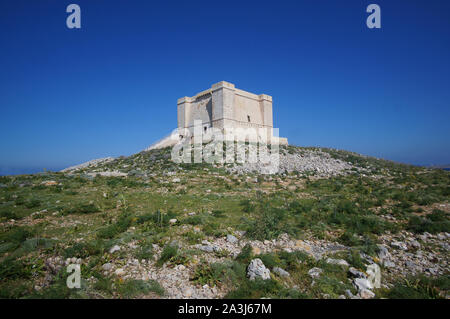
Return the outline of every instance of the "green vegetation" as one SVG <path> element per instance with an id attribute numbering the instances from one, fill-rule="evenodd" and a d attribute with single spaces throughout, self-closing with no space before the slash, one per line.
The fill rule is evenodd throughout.
<path id="1" fill-rule="evenodd" d="M 440 295 L 440 291 L 448 291 L 450 288 L 450 278 L 448 275 L 436 278 L 430 278 L 422 275 L 418 275 L 420 276 L 411 277 L 399 281 L 395 283 L 394 287 L 388 290 L 382 291 L 382 296 L 387 298 L 396 299 L 440 299 L 444 298 Z"/>
<path id="2" fill-rule="evenodd" d="M 119 217 L 117 221 L 108 226 L 101 228 L 98 232 L 97 236 L 100 238 L 112 238 L 122 233 L 128 229 L 132 222 L 132 218 L 130 214 L 126 212 L 123 212 Z"/>
<path id="3" fill-rule="evenodd" d="M 170 244 L 165 246 L 157 263 L 158 266 L 161 266 L 166 262 L 174 258 L 178 255 L 178 247 L 179 246 Z"/>
<path id="4" fill-rule="evenodd" d="M 69 258 L 73 257 L 80 258 L 86 258 L 92 256 L 103 254 L 105 246 L 103 242 L 98 240 L 94 240 L 90 242 L 84 242 L 76 243 L 72 246 L 65 249 L 62 255 L 65 258 Z"/>
<path id="5" fill-rule="evenodd" d="M 98 212 L 100 210 L 93 204 L 79 204 L 79 205 L 75 207 L 67 208 L 64 212 L 64 214 L 89 214 Z"/>
<path id="6" fill-rule="evenodd" d="M 255 254 L 249 244 L 236 256 L 226 249 L 207 253 L 193 248 L 204 240 L 213 241 L 233 233 L 243 242 L 250 240 L 271 241 L 286 232 L 293 239 L 318 239 L 340 243 L 351 248 L 338 258 L 346 259 L 352 267 L 363 270 L 365 266 L 360 253 L 376 258 L 381 236 L 401 234 L 408 231 L 414 234 L 450 232 L 449 206 L 450 186 L 450 172 L 399 164 L 338 150 L 281 146 L 281 152 L 297 154 L 311 150 L 319 151 L 356 166 L 346 174 L 324 178 L 315 172 L 295 172 L 269 176 L 256 174 L 232 175 L 223 168 L 207 164 L 176 164 L 170 161 L 170 149 L 143 152 L 99 165 L 95 171 L 117 171 L 130 174 L 126 177 L 94 176 L 87 167 L 72 174 L 45 172 L 38 174 L 0 177 L 0 298 L 109 298 L 138 298 L 145 295 L 158 296 L 163 294 L 161 287 L 152 281 L 124 280 L 112 272 L 106 274 L 101 266 L 111 262 L 116 269 L 135 259 L 162 270 L 165 263 L 169 270 L 180 264 L 192 269 L 191 283 L 199 286 L 208 285 L 226 291 L 227 298 L 314 298 L 337 297 L 354 288 L 349 284 L 348 275 L 342 267 L 324 264 L 298 252 L 274 251 L 257 255 L 268 268 L 280 267 L 292 274 L 285 279 L 272 272 L 272 279 L 250 281 L 246 276 L 246 268 Z M 382 278 L 395 285 L 391 290 L 380 290 L 380 295 L 390 298 L 438 298 L 448 290 L 448 276 L 435 278 Z M 65 286 L 66 273 L 53 274 L 47 265 L 48 258 L 82 258 L 83 289 L 69 291 Z M 307 271 L 314 266 L 324 270 L 313 286 Z M 443 251 L 436 243 L 427 244 L 420 241 L 422 251 Z M 52 278 L 38 291 L 35 286 L 45 281 L 46 276 Z M 114 253 L 108 251 L 116 244 L 122 249 Z M 180 181 L 172 182 L 176 176 Z"/>
<path id="7" fill-rule="evenodd" d="M 237 256 L 233 264 L 213 265 L 209 268 L 206 265 L 201 267 L 200 277 L 207 281 L 216 283 L 225 281 L 225 278 L 233 278 L 230 284 L 235 288 L 227 294 L 226 298 L 321 298 L 324 293 L 328 294 L 330 297 L 335 298 L 344 293 L 345 289 L 353 289 L 351 285 L 343 283 L 347 277 L 346 269 L 338 266 L 315 261 L 304 253 L 300 252 L 289 253 L 284 251 L 276 253 L 269 253 L 258 256 L 254 256 L 247 247 L 244 252 Z M 273 275 L 271 279 L 267 280 L 256 279 L 250 281 L 246 276 L 246 267 L 248 261 L 256 257 L 260 258 L 267 268 L 279 267 L 289 272 L 291 276 L 287 280 L 293 286 L 302 288 L 287 288 L 283 278 Z M 312 278 L 306 273 L 313 267 L 319 267 L 324 270 L 323 274 L 316 282 L 312 289 L 307 288 L 311 286 Z"/>
<path id="8" fill-rule="evenodd" d="M 153 292 L 161 296 L 165 294 L 164 290 L 159 283 L 153 280 L 147 281 L 138 280 L 132 279 L 134 280 L 127 280 L 122 283 L 118 283 L 118 291 L 119 295 L 123 298 L 132 298 L 142 294 L 147 294 Z"/>
<path id="9" fill-rule="evenodd" d="M 443 211 L 436 209 L 432 213 L 425 216 L 426 217 L 412 216 L 409 218 L 408 229 L 416 233 L 428 232 L 433 234 L 441 232 L 450 232 L 450 215 Z"/>

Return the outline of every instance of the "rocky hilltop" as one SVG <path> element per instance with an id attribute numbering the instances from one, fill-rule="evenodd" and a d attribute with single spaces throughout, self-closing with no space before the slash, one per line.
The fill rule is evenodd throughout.
<path id="1" fill-rule="evenodd" d="M 442 170 L 410 166 L 334 149 L 287 146 L 280 148 L 278 173 L 267 174 L 267 164 L 179 164 L 171 162 L 171 148 L 147 150 L 127 157 L 99 159 L 58 172 L 0 177 L 0 297 L 7 298 L 330 298 L 448 298 L 450 231 L 450 173 Z M 81 288 L 68 290 L 66 267 L 71 264 L 81 265 Z"/>
<path id="2" fill-rule="evenodd" d="M 365 157 L 354 153 L 339 151 L 331 149 L 319 148 L 303 148 L 292 146 L 281 146 L 279 154 L 279 162 L 275 163 L 271 162 L 264 164 L 259 161 L 255 163 L 250 163 L 247 161 L 243 163 L 223 164 L 213 164 L 212 167 L 217 168 L 223 168 L 230 173 L 239 174 L 280 174 L 285 175 L 291 173 L 313 174 L 318 176 L 327 177 L 345 174 L 352 171 L 356 171 L 363 172 L 367 171 L 366 167 L 351 162 L 346 160 L 356 156 L 363 161 Z M 107 172 L 112 175 L 116 174 L 137 175 L 143 177 L 147 177 L 156 171 L 157 172 L 162 168 L 178 169 L 182 168 L 184 164 L 179 167 L 171 161 L 171 147 L 155 148 L 150 147 L 139 153 L 127 157 L 123 156 L 115 159 L 110 157 L 94 160 L 62 170 L 62 172 L 69 173 L 105 174 Z M 248 147 L 244 150 L 248 153 Z"/>

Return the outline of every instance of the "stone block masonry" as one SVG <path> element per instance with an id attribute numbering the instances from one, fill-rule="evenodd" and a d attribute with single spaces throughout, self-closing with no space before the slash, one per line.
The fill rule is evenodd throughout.
<path id="1" fill-rule="evenodd" d="M 210 89 L 201 92 L 192 97 L 185 97 L 178 99 L 177 105 L 178 121 L 178 127 L 179 131 L 188 130 L 193 136 L 194 121 L 201 121 L 204 133 L 206 133 L 212 128 L 218 128 L 222 130 L 224 134 L 230 133 L 234 134 L 237 140 L 246 139 L 246 136 L 239 136 L 237 128 L 253 128 L 258 129 L 258 134 L 266 134 L 267 136 L 258 136 L 258 140 L 263 138 L 270 143 L 277 139 L 280 144 L 287 145 L 287 139 L 274 136 L 273 131 L 273 120 L 272 97 L 265 94 L 258 95 L 238 89 L 234 84 L 223 81 L 212 85 Z"/>

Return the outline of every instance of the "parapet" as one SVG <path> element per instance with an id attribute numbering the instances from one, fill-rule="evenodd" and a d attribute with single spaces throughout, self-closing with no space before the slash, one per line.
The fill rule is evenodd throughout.
<path id="1" fill-rule="evenodd" d="M 272 96 L 270 96 L 265 94 L 261 94 L 257 97 L 259 97 L 259 100 L 264 100 L 272 102 Z"/>
<path id="2" fill-rule="evenodd" d="M 224 81 L 222 81 L 212 85 L 211 88 L 214 91 L 223 88 L 234 89 L 235 87 L 236 86 L 232 83 Z"/>
<path id="3" fill-rule="evenodd" d="M 182 104 L 188 102 L 192 102 L 193 100 L 193 98 L 185 96 L 185 97 L 180 98 L 177 100 L 177 104 Z"/>
<path id="4" fill-rule="evenodd" d="M 262 94 L 256 95 L 256 94 L 241 90 L 236 88 L 234 84 L 226 81 L 222 81 L 212 85 L 210 89 L 208 89 L 196 94 L 195 96 L 189 97 L 186 96 L 178 99 L 176 104 L 182 104 L 188 102 L 194 102 L 198 98 L 211 93 L 220 89 L 227 88 L 225 89 L 235 90 L 236 94 L 242 95 L 256 100 L 272 102 L 272 96 L 266 94 Z"/>

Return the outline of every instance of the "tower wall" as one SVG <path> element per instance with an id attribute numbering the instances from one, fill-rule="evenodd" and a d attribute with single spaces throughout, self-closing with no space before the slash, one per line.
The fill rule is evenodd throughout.
<path id="1" fill-rule="evenodd" d="M 178 128 L 186 128 L 193 132 L 194 120 L 201 120 L 204 131 L 211 127 L 215 127 L 228 131 L 233 131 L 238 128 L 262 128 L 269 129 L 273 128 L 272 101 L 272 97 L 265 94 L 258 95 L 245 91 L 236 88 L 234 84 L 223 81 L 212 85 L 210 89 L 203 91 L 192 97 L 185 97 L 178 100 Z M 271 132 L 268 139 L 271 140 Z"/>

